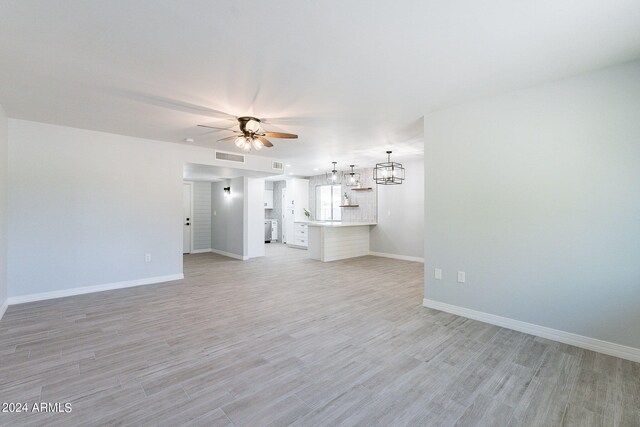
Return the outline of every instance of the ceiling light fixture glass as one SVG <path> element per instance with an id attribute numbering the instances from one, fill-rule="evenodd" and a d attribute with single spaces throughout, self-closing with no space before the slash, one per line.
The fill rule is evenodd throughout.
<path id="1" fill-rule="evenodd" d="M 337 184 L 341 183 L 342 174 L 336 168 L 336 166 L 337 162 L 332 162 L 333 166 L 333 168 L 330 172 L 326 172 L 326 178 L 328 183 L 331 184 Z"/>
<path id="2" fill-rule="evenodd" d="M 261 150 L 264 146 L 264 145 L 261 141 L 257 139 L 253 139 L 252 141 L 252 145 L 254 149 L 259 150 Z"/>
<path id="3" fill-rule="evenodd" d="M 374 169 L 374 179 L 377 185 L 397 185 L 402 184 L 405 178 L 405 170 L 401 163 L 393 162 L 390 159 L 390 155 L 393 151 L 387 151 L 388 158 L 387 162 L 377 163 Z"/>
<path id="4" fill-rule="evenodd" d="M 260 124 L 258 121 L 251 119 L 246 122 L 245 129 L 249 131 L 249 132 L 256 133 L 260 130 Z"/>
<path id="5" fill-rule="evenodd" d="M 352 171 L 347 174 L 346 175 L 346 186 L 360 186 L 360 174 L 354 172 L 354 166 L 356 165 L 350 165 L 351 170 Z"/>

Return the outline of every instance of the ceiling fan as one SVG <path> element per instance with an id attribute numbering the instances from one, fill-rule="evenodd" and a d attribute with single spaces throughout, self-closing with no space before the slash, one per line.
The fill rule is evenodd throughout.
<path id="1" fill-rule="evenodd" d="M 267 132 L 262 129 L 261 124 L 261 120 L 257 118 L 248 116 L 245 116 L 236 118 L 239 124 L 239 130 L 236 130 L 205 125 L 199 125 L 197 126 L 224 131 L 233 132 L 234 135 L 220 139 L 217 141 L 235 140 L 235 145 L 246 152 L 250 152 L 253 147 L 256 150 L 260 150 L 264 147 L 273 147 L 273 144 L 265 137 L 274 138 L 298 139 L 298 135 L 289 133 L 277 132 Z"/>

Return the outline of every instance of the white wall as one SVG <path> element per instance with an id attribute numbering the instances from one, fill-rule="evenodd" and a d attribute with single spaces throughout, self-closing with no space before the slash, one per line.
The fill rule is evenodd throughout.
<path id="1" fill-rule="evenodd" d="M 177 145 L 115 135 L 11 119 L 9 123 L 9 297 L 163 276 L 182 274 L 182 253 L 174 249 L 182 245 L 181 219 L 182 163 L 179 159 Z M 151 253 L 153 262 L 145 263 L 145 253 Z"/>
<path id="2" fill-rule="evenodd" d="M 640 61 L 630 64 L 499 96 L 425 116 L 425 298 L 640 349 L 640 151 Z M 432 280 L 434 266 L 444 269 L 443 281 Z M 467 284 L 456 283 L 456 270 L 466 271 Z"/>
<path id="3" fill-rule="evenodd" d="M 193 247 L 194 251 L 211 249 L 211 223 L 212 215 L 211 210 L 212 206 L 211 197 L 211 182 L 201 182 L 195 181 L 193 184 L 193 210 L 192 214 L 193 238 Z"/>
<path id="4" fill-rule="evenodd" d="M 184 163 L 229 167 L 228 162 L 215 160 L 214 151 L 208 148 L 177 144 L 13 119 L 9 119 L 8 214 L 8 296 L 15 302 L 36 298 L 51 297 L 50 292 L 72 294 L 76 287 L 90 291 L 92 286 L 154 282 L 182 276 L 182 188 Z M 238 164 L 237 168 L 272 173 L 272 158 L 245 155 L 245 163 Z M 152 262 L 144 263 L 144 253 L 152 253 Z M 238 221 L 242 227 L 242 202 Z"/>
<path id="5" fill-rule="evenodd" d="M 264 202 L 265 180 L 261 178 L 247 178 L 245 181 L 246 188 L 245 207 L 244 211 L 245 219 L 244 223 L 245 231 L 245 239 L 246 255 L 250 258 L 261 257 L 265 255 L 265 238 L 264 225 L 265 215 Z"/>
<path id="6" fill-rule="evenodd" d="M 8 292 L 7 285 L 7 220 L 8 212 L 7 205 L 8 191 L 7 180 L 8 158 L 8 119 L 1 105 L 0 106 L 0 319 L 3 316 L 6 306 Z"/>
<path id="7" fill-rule="evenodd" d="M 377 185 L 378 203 L 377 226 L 371 228 L 370 239 L 370 247 L 372 252 L 386 254 L 404 256 L 418 259 L 422 259 L 424 254 L 424 160 L 403 161 L 406 179 L 402 185 Z"/>
<path id="8" fill-rule="evenodd" d="M 229 180 L 212 183 L 212 192 L 211 199 L 212 203 L 211 238 L 211 248 L 215 251 L 232 255 L 241 259 L 245 257 L 243 221 L 244 211 L 245 177 L 239 177 Z M 225 195 L 223 188 L 230 186 L 231 190 L 229 195 Z"/>

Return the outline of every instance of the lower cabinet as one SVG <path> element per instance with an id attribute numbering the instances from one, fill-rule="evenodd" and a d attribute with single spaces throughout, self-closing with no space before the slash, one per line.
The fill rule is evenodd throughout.
<path id="1" fill-rule="evenodd" d="M 303 248 L 308 248 L 308 224 L 300 222 L 294 222 L 294 237 L 291 243 L 294 247 L 295 246 Z"/>

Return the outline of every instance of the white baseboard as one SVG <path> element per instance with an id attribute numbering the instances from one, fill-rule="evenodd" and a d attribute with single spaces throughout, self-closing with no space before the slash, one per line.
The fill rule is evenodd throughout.
<path id="1" fill-rule="evenodd" d="M 1 320 L 8 307 L 8 299 L 4 301 L 0 307 L 0 320 Z"/>
<path id="2" fill-rule="evenodd" d="M 221 255 L 240 260 L 247 260 L 250 258 L 247 256 L 243 256 L 223 251 L 215 249 L 211 249 L 211 252 Z"/>
<path id="3" fill-rule="evenodd" d="M 375 256 L 395 259 L 407 261 L 417 262 L 424 263 L 424 259 L 425 258 L 402 255 L 388 253 L 374 252 L 369 252 L 369 255 Z"/>
<path id="4" fill-rule="evenodd" d="M 640 348 L 630 347 L 601 340 L 529 323 L 470 309 L 441 302 L 427 299 L 423 299 L 423 306 L 506 328 L 563 343 L 636 362 L 640 362 Z"/>
<path id="5" fill-rule="evenodd" d="M 91 286 L 67 289 L 55 291 L 11 297 L 8 298 L 8 304 L 12 305 L 64 297 L 111 290 L 160 283 L 170 281 L 180 280 L 184 278 L 184 274 L 173 274 L 175 275 L 160 276 L 134 280 Z"/>
<path id="6" fill-rule="evenodd" d="M 196 249 L 191 251 L 190 253 L 193 254 L 204 253 L 208 253 L 212 252 L 212 249 L 210 248 L 206 249 Z"/>

